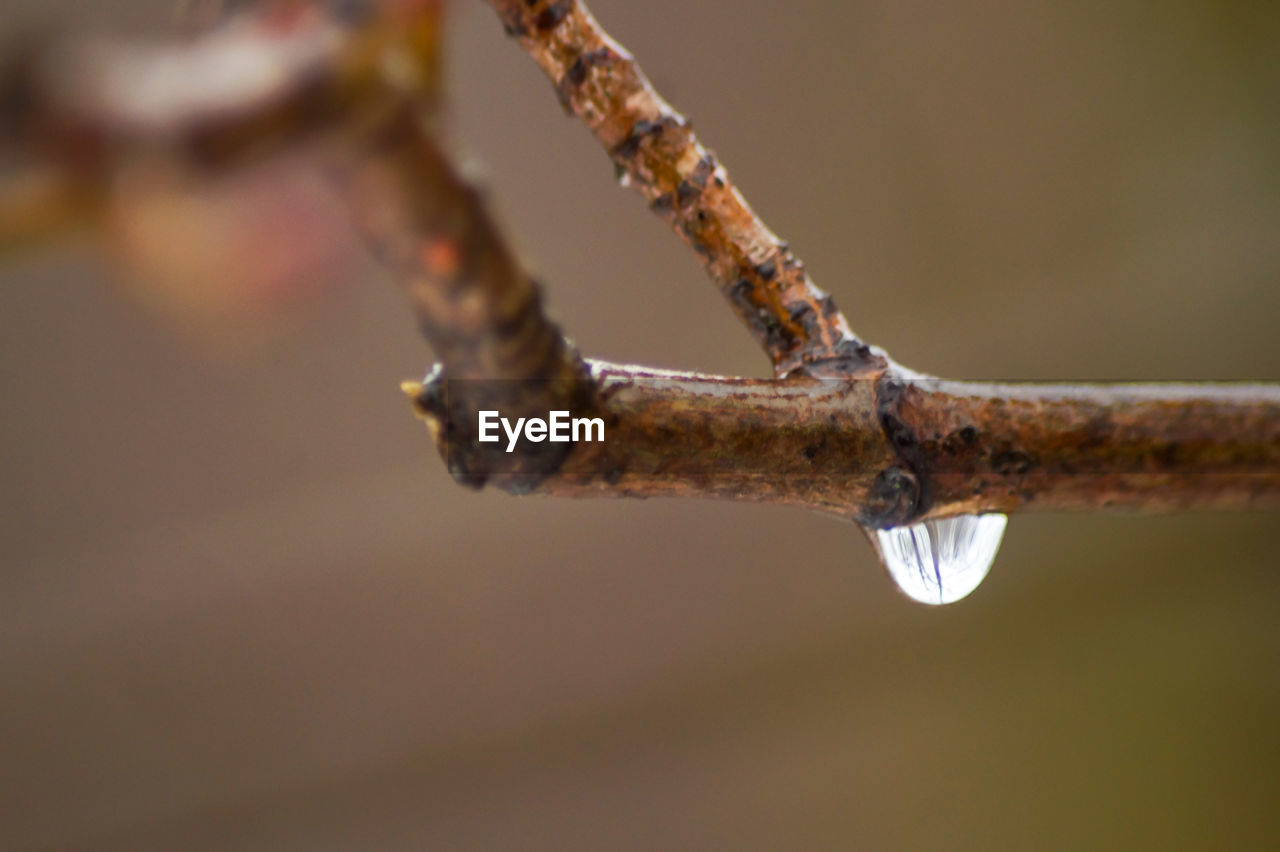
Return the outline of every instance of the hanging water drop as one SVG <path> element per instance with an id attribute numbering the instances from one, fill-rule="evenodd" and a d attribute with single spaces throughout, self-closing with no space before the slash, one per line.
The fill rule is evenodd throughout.
<path id="1" fill-rule="evenodd" d="M 888 572 L 901 591 L 916 601 L 933 605 L 952 603 L 971 593 L 987 575 L 1001 542 L 1007 522 L 1007 516 L 1002 514 L 982 514 L 928 520 L 913 525 L 873 531 L 872 538 Z"/>

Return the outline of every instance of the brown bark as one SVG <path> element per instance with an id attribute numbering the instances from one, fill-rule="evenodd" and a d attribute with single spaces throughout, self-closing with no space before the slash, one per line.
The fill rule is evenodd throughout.
<path id="1" fill-rule="evenodd" d="M 632 187 L 641 192 L 652 208 L 701 256 L 711 277 L 772 360 L 778 376 L 804 371 L 813 374 L 848 374 L 884 366 L 877 353 L 855 337 L 831 297 L 816 287 L 790 249 L 764 225 L 731 182 L 725 169 L 695 135 L 688 121 L 657 94 L 631 55 L 603 31 L 582 2 L 526 2 L 522 0 L 489 0 L 513 35 L 552 81 L 564 107 L 588 126 Z"/>
<path id="2" fill-rule="evenodd" d="M 897 398 L 890 435 L 904 429 L 912 443 L 909 452 L 925 473 L 922 515 L 991 510 L 1125 508 L 1166 511 L 1190 508 L 1240 508 L 1276 505 L 1280 496 L 1280 386 L 1237 384 L 1143 385 L 1139 384 L 1075 385 L 1000 384 L 916 380 L 903 382 L 889 393 Z"/>
<path id="3" fill-rule="evenodd" d="M 246 158 L 292 145 L 317 130 L 333 130 L 341 154 L 338 178 L 360 226 L 401 283 L 444 368 L 410 390 L 459 481 L 564 496 L 700 496 L 806 506 L 881 527 L 965 512 L 1119 507 L 1157 510 L 1270 506 L 1280 504 L 1280 386 L 1140 386 L 984 385 L 918 377 L 854 338 L 831 300 L 811 283 L 802 266 L 755 215 L 681 117 L 656 94 L 630 56 L 601 30 L 580 2 L 489 1 L 554 82 L 567 108 L 585 121 L 632 183 L 695 249 L 786 380 L 731 379 L 595 364 L 590 371 L 543 311 L 538 288 L 507 245 L 476 191 L 457 174 L 433 135 L 435 0 L 407 0 L 382 6 L 372 20 L 337 24 L 301 0 L 273 5 L 181 47 L 137 51 L 83 46 L 37 49 L 6 78 L 6 115 L 13 140 L 49 159 L 53 168 L 0 200 L 0 236 L 60 229 L 86 216 L 118 167 L 136 158 L 163 157 L 206 171 L 233 167 Z M 603 444 L 525 444 L 517 454 L 476 440 L 475 412 L 484 406 L 516 418 L 563 410 L 608 421 Z M 265 31 L 274 39 L 258 75 L 205 76 L 198 69 L 261 48 Z M 109 80 L 143 80 L 154 86 L 147 97 Z"/>
<path id="4" fill-rule="evenodd" d="M 0 194 L 0 241 L 22 244 L 92 218 L 110 195 L 113 173 L 139 160 L 168 162 L 196 176 L 209 176 L 322 134 L 359 227 L 405 288 L 420 326 L 450 377 L 512 380 L 502 406 L 516 412 L 588 407 L 593 393 L 580 358 L 543 312 L 538 287 L 519 264 L 474 188 L 462 180 L 436 141 L 438 3 L 432 0 L 385 4 L 372 19 L 346 24 L 308 3 L 271 3 L 239 15 L 184 45 L 133 45 L 78 39 L 49 43 L 16 63 L 5 79 L 10 140 L 55 161 L 58 169 L 26 174 Z M 522 455 L 522 469 L 531 482 L 558 465 L 567 448 L 549 445 Z"/>
<path id="5" fill-rule="evenodd" d="M 452 412 L 442 420 L 454 447 L 461 446 L 456 437 L 483 407 L 499 407 L 511 416 L 536 416 L 557 408 L 585 412 L 594 406 L 594 388 L 579 355 L 542 310 L 540 288 L 524 270 L 487 211 L 479 192 L 459 176 L 418 112 L 410 106 L 365 144 L 351 163 L 341 169 L 338 181 L 372 247 L 405 289 L 422 331 L 440 360 L 439 376 L 447 376 L 456 392 L 438 402 Z M 521 484 L 514 490 L 525 490 L 562 465 L 569 446 L 547 443 L 529 447 L 508 470 Z M 480 485 L 494 462 L 492 448 L 476 446 L 474 454 L 445 453 L 451 472 L 462 482 Z"/>
<path id="6" fill-rule="evenodd" d="M 706 497 L 805 506 L 879 527 L 968 512 L 1116 508 L 1158 511 L 1192 508 L 1239 508 L 1280 506 L 1280 389 L 1274 386 L 1130 385 L 1058 386 L 949 382 L 923 377 L 757 380 L 662 372 L 592 361 L 607 431 L 604 443 L 578 443 L 555 474 L 539 483 L 536 492 L 558 496 Z M 451 415 L 438 402 L 447 395 L 436 382 L 417 389 L 418 409 L 436 428 Z M 510 489 L 509 462 L 494 454 L 483 474 L 495 485 Z M 445 442 L 442 448 L 450 457 L 466 456 L 470 448 Z M 455 428 L 454 440 L 465 443 L 475 431 Z"/>

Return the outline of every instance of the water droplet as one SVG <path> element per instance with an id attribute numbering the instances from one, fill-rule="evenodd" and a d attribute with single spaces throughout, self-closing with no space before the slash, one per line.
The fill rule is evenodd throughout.
<path id="1" fill-rule="evenodd" d="M 987 575 L 1001 542 L 1007 522 L 1007 516 L 1002 514 L 982 514 L 929 520 L 913 525 L 873 531 L 872 539 L 888 572 L 901 591 L 916 601 L 933 605 L 952 603 L 971 593 Z"/>

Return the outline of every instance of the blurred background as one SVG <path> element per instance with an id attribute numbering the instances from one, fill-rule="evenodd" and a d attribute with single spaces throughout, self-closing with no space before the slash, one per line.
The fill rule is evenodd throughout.
<path id="1" fill-rule="evenodd" d="M 153 306 L 138 281 L 165 277 L 80 240 L 3 264 L 0 285 L 0 847 L 18 849 L 626 849 L 631 848 L 1258 849 L 1280 843 L 1280 561 L 1275 514 L 1016 516 L 985 586 L 952 608 L 914 606 L 891 587 L 855 527 L 794 510 L 710 502 L 521 499 L 454 486 L 397 387 L 430 362 L 396 286 L 347 238 L 322 182 L 282 164 L 326 250 L 283 269 L 312 288 L 301 306 L 269 319 L 192 324 Z M 754 206 L 835 296 L 858 333 L 917 370 L 961 378 L 1280 381 L 1280 68 L 1280 5 L 1261 2 L 708 2 L 595 0 L 591 7 L 721 158 Z M 494 206 L 547 286 L 552 311 L 590 357 L 762 377 L 769 366 L 704 277 L 696 257 L 612 177 L 611 164 L 481 2 L 452 3 L 448 65 L 455 135 L 484 170 Z M 5 37 L 50 25 L 158 34 L 172 22 L 172 0 L 6 0 Z M 234 286 L 244 255 L 214 250 L 204 276 Z M 278 192 L 256 190 L 263 222 L 282 216 Z M 196 228 L 202 219 L 179 205 L 157 219 Z"/>

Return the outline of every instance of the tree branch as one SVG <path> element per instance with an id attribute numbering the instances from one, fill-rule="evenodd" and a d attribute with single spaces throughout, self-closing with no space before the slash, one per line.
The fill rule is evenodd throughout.
<path id="1" fill-rule="evenodd" d="M 1000 385 L 941 381 L 924 377 L 892 380 L 888 391 L 877 380 L 756 380 L 659 371 L 592 361 L 601 412 L 608 424 L 604 443 L 579 443 L 556 473 L 539 483 L 536 492 L 557 496 L 705 497 L 806 506 L 878 528 L 917 519 L 969 513 L 1111 508 L 1162 511 L 1193 508 L 1256 508 L 1280 505 L 1280 387 L 1255 385 Z M 438 379 L 417 390 L 417 409 L 436 429 L 453 414 L 439 405 L 453 383 Z M 498 487 L 510 487 L 502 456 L 492 456 L 484 474 Z M 451 458 L 465 457 L 479 446 L 442 446 Z M 474 441 L 474 431 L 456 429 L 453 441 Z"/>
<path id="2" fill-rule="evenodd" d="M 760 222 L 680 116 L 653 91 L 630 56 L 604 34 L 580 2 L 489 1 L 555 83 L 565 105 L 588 124 L 632 183 L 700 254 L 734 307 L 768 351 L 782 380 L 751 380 L 669 373 L 597 363 L 588 368 L 543 311 L 539 292 L 488 214 L 478 192 L 458 175 L 434 137 L 436 0 L 400 0 L 380 5 L 373 19 L 340 25 L 306 0 L 281 0 L 184 46 L 138 49 L 79 42 L 35 49 L 5 80 L 3 106 L 13 138 L 54 165 L 0 197 L 0 235 L 28 237 L 88 218 L 112 189 L 112 173 L 136 160 L 165 159 L 214 172 L 328 129 L 340 141 L 338 181 L 362 230 L 404 285 L 424 333 L 443 363 L 425 382 L 407 387 L 458 480 L 476 487 L 488 480 L 510 491 L 573 496 L 701 496 L 807 506 L 881 528 L 947 515 L 1032 509 L 1247 507 L 1280 504 L 1280 386 L 1001 385 L 947 382 L 914 374 L 854 338 L 830 298 L 815 288 L 796 259 Z M 607 421 L 605 443 L 523 443 L 517 453 L 477 441 L 476 412 L 488 406 L 516 418 L 561 409 Z M 237 72 L 202 75 L 212 66 Z"/>
<path id="3" fill-rule="evenodd" d="M 680 429 L 709 439 L 692 442 L 715 475 L 685 457 L 691 442 L 682 439 L 673 460 L 621 415 L 622 441 L 642 460 L 658 460 L 662 475 L 636 474 L 627 459 L 609 458 L 607 485 L 558 477 L 546 486 L 554 493 L 619 489 L 626 493 L 702 494 L 801 504 L 854 517 L 870 527 L 883 527 L 967 512 L 1120 506 L 1151 509 L 1271 504 L 1275 502 L 1280 441 L 1280 388 L 1259 386 L 1217 389 L 1182 386 L 1003 386 L 945 382 L 916 374 L 855 339 L 831 299 L 814 286 L 801 265 L 758 219 L 680 115 L 657 94 L 632 57 L 603 31 L 580 0 L 489 0 L 507 28 L 552 81 L 564 107 L 588 126 L 629 181 L 699 254 L 736 311 L 769 353 L 779 376 L 847 377 L 848 404 L 862 407 L 863 418 L 854 423 L 826 385 L 815 385 L 833 420 L 807 424 L 815 400 L 794 398 L 791 387 L 751 384 L 748 398 L 701 406 L 704 424 L 681 421 Z M 668 434 L 660 399 L 650 420 L 659 434 Z M 729 448 L 749 447 L 747 452 L 717 452 L 711 436 L 729 437 Z M 737 418 L 763 434 L 751 440 L 733 430 Z M 797 450 L 812 467 L 796 472 Z M 582 463 L 594 464 L 598 453 L 585 449 Z M 795 418 L 773 418 L 775 404 Z M 668 483 L 673 471 L 683 471 L 683 481 Z M 759 394 L 775 394 L 761 410 Z M 602 373 L 622 382 L 616 367 Z M 720 387 L 728 380 L 699 378 Z"/>
<path id="4" fill-rule="evenodd" d="M 454 394 L 459 422 L 483 404 L 529 414 L 557 408 L 590 409 L 593 389 L 581 359 L 543 311 L 538 287 L 521 267 L 486 210 L 478 192 L 459 176 L 436 141 L 438 1 L 399 0 L 381 4 L 372 19 L 350 22 L 336 21 L 320 3 L 273 2 L 235 17 L 187 45 L 131 45 L 80 39 L 45 45 L 17 62 L 4 80 L 10 138 L 27 151 L 44 151 L 58 168 L 23 175 L 0 194 L 0 243 L 23 245 L 94 217 L 110 198 L 112 174 L 136 160 L 165 159 L 203 174 L 217 173 L 324 131 L 336 132 L 337 180 L 368 240 L 404 286 L 422 330 L 451 378 L 506 380 L 468 398 Z M 550 444 L 521 455 L 520 471 L 529 485 L 556 468 L 569 448 Z M 464 482 L 476 482 L 458 463 L 450 466 Z"/>
<path id="5" fill-rule="evenodd" d="M 420 113 L 407 104 L 399 116 L 376 134 L 338 178 L 357 219 L 381 260 L 390 267 L 406 290 L 424 335 L 430 342 L 455 392 L 437 401 L 450 409 L 437 439 L 454 449 L 444 454 L 454 476 L 468 485 L 481 486 L 501 449 L 476 444 L 471 455 L 460 455 L 458 435 L 467 433 L 482 408 L 498 408 L 520 418 L 562 409 L 583 412 L 594 410 L 594 386 L 578 354 L 542 310 L 539 287 L 523 269 L 487 211 L 477 190 L 460 177 L 439 147 Z M 525 490 L 559 467 L 572 448 L 566 444 L 546 443 L 532 446 L 515 458 L 516 490 Z"/>
<path id="6" fill-rule="evenodd" d="M 161 44 L 74 37 L 38 42 L 7 62 L 0 80 L 0 140 L 42 163 L 40 182 L 24 174 L 0 187 L 0 247 L 18 248 L 99 216 L 112 191 L 113 176 L 132 165 L 164 161 L 201 176 L 212 175 L 292 147 L 324 130 L 357 138 L 382 121 L 408 88 L 420 99 L 432 92 L 436 77 L 434 1 L 394 5 L 358 28 L 349 27 L 308 3 L 266 3 L 263 8 L 237 14 L 212 31 L 188 42 Z"/>
<path id="7" fill-rule="evenodd" d="M 515 0 L 488 0 L 502 18 L 508 33 L 515 36 L 555 86 L 563 106 L 589 127 L 620 171 L 669 225 L 702 257 L 708 271 L 737 314 L 772 358 L 776 374 L 850 374 L 884 366 L 878 354 L 855 337 L 831 297 L 813 285 L 802 264 L 754 213 L 714 156 L 695 136 L 688 121 L 659 96 L 630 54 L 601 28 L 582 3 Z"/>

